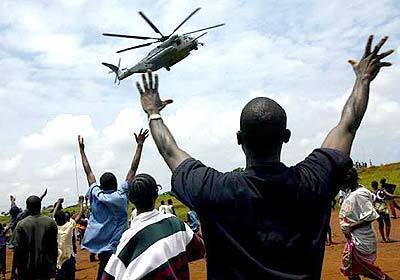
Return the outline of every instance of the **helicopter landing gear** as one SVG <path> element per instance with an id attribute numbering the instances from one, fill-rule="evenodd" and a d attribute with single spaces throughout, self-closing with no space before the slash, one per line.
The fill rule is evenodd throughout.
<path id="1" fill-rule="evenodd" d="M 169 71 L 171 70 L 170 67 L 165 67 L 166 70 Z"/>

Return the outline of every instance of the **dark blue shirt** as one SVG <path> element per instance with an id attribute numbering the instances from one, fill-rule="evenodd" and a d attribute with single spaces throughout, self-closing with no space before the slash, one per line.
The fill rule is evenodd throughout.
<path id="1" fill-rule="evenodd" d="M 185 160 L 175 171 L 172 177 L 172 192 L 184 203 L 188 205 L 199 214 L 207 250 L 207 274 L 209 279 L 319 279 L 323 260 L 326 229 L 329 224 L 331 209 L 331 201 L 337 192 L 336 183 L 352 165 L 350 158 L 339 151 L 328 149 L 317 149 L 303 161 L 292 167 L 286 167 L 282 162 L 249 167 L 243 172 L 234 172 L 222 173 L 192 158 Z"/>

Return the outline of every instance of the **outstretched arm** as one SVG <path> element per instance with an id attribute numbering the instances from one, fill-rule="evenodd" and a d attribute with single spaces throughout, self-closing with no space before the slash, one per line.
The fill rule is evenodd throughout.
<path id="1" fill-rule="evenodd" d="M 148 73 L 148 80 L 145 74 L 142 75 L 143 88 L 137 81 L 137 87 L 141 97 L 141 103 L 144 110 L 148 115 L 150 119 L 150 130 L 153 138 L 160 153 L 171 170 L 173 171 L 186 159 L 190 157 L 187 153 L 179 148 L 172 134 L 159 115 L 160 111 L 168 104 L 172 103 L 172 100 L 161 101 L 158 90 L 158 76 L 155 74 L 153 85 L 153 76 L 150 70 Z"/>
<path id="2" fill-rule="evenodd" d="M 57 212 L 59 212 L 61 209 L 61 205 L 64 201 L 64 199 L 63 198 L 59 198 L 53 210 L 52 216 L 53 220 Z"/>
<path id="3" fill-rule="evenodd" d="M 11 208 L 16 205 L 16 198 L 12 195 L 10 195 L 10 208 Z"/>
<path id="4" fill-rule="evenodd" d="M 385 190 L 383 190 L 384 193 L 386 197 L 391 198 L 389 199 L 395 198 L 399 198 L 400 196 L 394 195 Z"/>
<path id="5" fill-rule="evenodd" d="M 137 145 L 136 151 L 132 161 L 131 166 L 127 174 L 126 179 L 126 180 L 129 184 L 133 179 L 135 175 L 138 168 L 142 152 L 144 142 L 148 136 L 148 129 L 145 130 L 141 129 L 138 135 L 135 132 L 134 134 Z"/>
<path id="6" fill-rule="evenodd" d="M 391 66 L 391 63 L 387 62 L 381 62 L 382 59 L 391 54 L 395 50 L 389 50 L 378 55 L 380 49 L 386 41 L 388 37 L 384 36 L 371 53 L 371 47 L 373 36 L 371 35 L 368 39 L 362 59 L 358 62 L 354 60 L 349 60 L 349 62 L 352 66 L 356 75 L 356 80 L 352 92 L 343 109 L 339 124 L 331 130 L 322 145 L 323 148 L 331 148 L 339 150 L 346 154 L 350 154 L 352 144 L 356 133 L 361 123 L 363 117 L 367 108 L 371 81 L 376 77 L 382 67 Z"/>
<path id="7" fill-rule="evenodd" d="M 78 140 L 80 152 L 82 160 L 83 167 L 86 174 L 89 186 L 96 182 L 95 176 L 94 175 L 92 171 L 85 153 L 85 146 L 83 136 L 82 138 L 79 134 L 78 136 Z"/>
<path id="8" fill-rule="evenodd" d="M 41 202 L 43 199 L 47 194 L 47 187 L 41 196 L 40 197 Z"/>

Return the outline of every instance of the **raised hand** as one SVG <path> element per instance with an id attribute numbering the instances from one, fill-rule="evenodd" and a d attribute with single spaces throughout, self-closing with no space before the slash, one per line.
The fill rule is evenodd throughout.
<path id="1" fill-rule="evenodd" d="M 79 148 L 82 150 L 84 150 L 85 146 L 84 142 L 84 138 L 79 135 L 78 136 L 78 140 Z"/>
<path id="2" fill-rule="evenodd" d="M 143 131 L 143 129 L 141 129 L 138 135 L 135 133 L 134 132 L 135 139 L 138 145 L 139 144 L 143 144 L 146 139 L 147 138 L 149 134 L 149 130 L 147 129 Z"/>
<path id="3" fill-rule="evenodd" d="M 47 194 L 47 187 L 41 196 L 40 195 L 40 200 L 44 200 L 43 199 Z"/>
<path id="4" fill-rule="evenodd" d="M 141 102 L 143 110 L 149 115 L 152 114 L 157 114 L 168 104 L 172 103 L 174 101 L 170 99 L 164 100 L 166 101 L 161 101 L 158 90 L 158 75 L 156 74 L 154 78 L 154 84 L 153 81 L 153 76 L 152 72 L 148 69 L 148 79 L 146 79 L 146 75 L 142 73 L 142 78 L 143 88 L 138 81 L 136 85 L 141 97 Z"/>
<path id="5" fill-rule="evenodd" d="M 371 52 L 371 47 L 373 39 L 373 35 L 370 35 L 366 45 L 364 54 L 359 62 L 355 60 L 350 60 L 348 61 L 352 66 L 357 77 L 363 81 L 372 81 L 377 75 L 382 67 L 392 66 L 392 64 L 388 62 L 381 62 L 381 58 L 382 59 L 388 56 L 394 52 L 393 48 L 389 50 L 378 55 L 378 53 L 385 42 L 387 41 L 388 37 L 384 36 L 380 41 L 374 48 Z"/>

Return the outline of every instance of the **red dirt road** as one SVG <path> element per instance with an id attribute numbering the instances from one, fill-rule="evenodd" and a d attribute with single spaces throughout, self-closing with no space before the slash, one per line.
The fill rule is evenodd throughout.
<path id="1" fill-rule="evenodd" d="M 382 243 L 378 231 L 376 222 L 374 224 L 378 239 L 378 255 L 377 264 L 390 276 L 394 279 L 400 279 L 400 219 L 392 220 L 392 239 L 396 240 L 396 242 L 390 243 Z M 338 225 L 337 212 L 333 213 L 331 221 L 334 245 L 326 247 L 324 263 L 323 268 L 322 279 L 332 280 L 347 279 L 342 276 L 339 270 L 342 250 L 344 246 L 344 239 L 341 233 Z M 79 251 L 77 258 L 77 270 L 76 279 L 86 279 L 91 280 L 96 278 L 97 268 L 97 263 L 90 263 L 87 251 Z M 190 264 L 191 279 L 198 280 L 206 279 L 205 262 L 201 260 Z M 12 253 L 8 250 L 7 257 L 7 279 L 10 279 L 10 269 Z"/>

